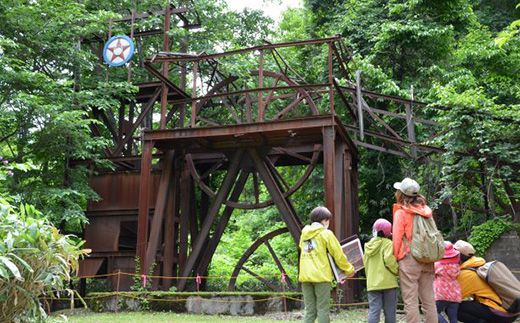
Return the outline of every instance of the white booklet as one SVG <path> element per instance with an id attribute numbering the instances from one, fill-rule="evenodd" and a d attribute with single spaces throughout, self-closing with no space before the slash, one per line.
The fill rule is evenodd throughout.
<path id="1" fill-rule="evenodd" d="M 355 272 L 361 271 L 364 267 L 363 258 L 363 251 L 359 237 L 342 245 L 341 247 L 343 251 L 347 258 L 348 262 L 354 266 Z M 337 282 L 347 278 L 343 271 L 338 268 L 332 256 L 328 254 L 330 264 L 334 275 Z"/>

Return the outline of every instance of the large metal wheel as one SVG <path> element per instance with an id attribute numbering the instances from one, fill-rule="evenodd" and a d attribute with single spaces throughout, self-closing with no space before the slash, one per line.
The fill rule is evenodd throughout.
<path id="1" fill-rule="evenodd" d="M 198 127 L 251 123 L 260 121 L 264 122 L 287 119 L 291 119 L 320 114 L 312 96 L 312 91 L 283 74 L 271 71 L 263 71 L 263 83 L 262 100 L 264 111 L 263 117 L 259 119 L 259 97 L 260 91 L 256 89 L 248 93 L 247 88 L 243 90 L 237 90 L 237 77 L 229 77 L 215 84 L 207 93 L 206 97 L 197 103 L 197 110 L 196 123 Z M 256 79 L 260 73 L 257 69 L 250 72 L 252 78 Z"/>
<path id="2" fill-rule="evenodd" d="M 281 291 L 280 287 L 276 285 L 271 281 L 255 273 L 250 269 L 245 266 L 245 265 L 250 258 L 260 246 L 265 245 L 269 251 L 280 273 L 287 273 L 280 261 L 280 257 L 277 256 L 269 241 L 288 232 L 288 228 L 284 227 L 270 232 L 257 239 L 243 254 L 236 265 L 231 276 L 228 286 L 228 290 L 232 291 L 235 290 L 237 277 L 243 271 L 249 274 L 264 284 L 269 289 L 275 291 Z M 288 276 L 286 276 L 287 289 L 291 290 L 295 290 L 296 288 Z"/>
<path id="3" fill-rule="evenodd" d="M 314 145 L 311 155 L 306 155 L 281 147 L 274 147 L 266 160 L 268 165 L 277 178 L 283 188 L 283 194 L 285 198 L 288 198 L 300 188 L 310 176 L 318 163 L 321 151 L 321 145 Z M 248 178 L 245 187 L 245 191 L 237 202 L 228 200 L 224 201 L 226 205 L 234 208 L 245 209 L 255 209 L 264 208 L 273 205 L 273 198 L 261 199 L 262 193 L 266 191 L 265 187 L 256 170 L 248 165 L 241 165 L 241 171 L 247 173 Z M 211 174 L 217 172 L 227 161 L 225 156 L 206 167 L 206 169 L 203 173 L 199 173 L 191 154 L 186 154 L 186 163 L 190 170 L 192 177 L 202 191 L 210 197 L 214 197 L 216 193 L 209 185 L 206 180 Z M 289 159 L 296 161 L 300 166 L 300 168 L 291 180 L 285 180 L 275 168 L 284 166 L 282 165 Z"/>

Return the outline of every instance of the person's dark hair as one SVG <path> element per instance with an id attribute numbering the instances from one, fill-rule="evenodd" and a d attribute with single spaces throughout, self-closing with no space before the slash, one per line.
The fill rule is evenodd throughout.
<path id="1" fill-rule="evenodd" d="M 377 232 L 377 236 L 380 237 L 385 237 L 385 235 L 383 231 L 381 230 Z"/>
<path id="2" fill-rule="evenodd" d="M 399 190 L 396 190 L 395 195 L 396 201 L 397 203 L 405 206 L 414 205 L 427 205 L 427 201 L 425 197 L 419 194 L 416 196 L 408 196 L 403 193 Z"/>
<path id="3" fill-rule="evenodd" d="M 331 212 L 325 207 L 321 206 L 315 208 L 311 211 L 310 216 L 311 223 L 314 222 L 320 222 L 324 220 L 329 220 L 333 217 L 332 216 Z"/>
<path id="4" fill-rule="evenodd" d="M 460 262 L 461 264 L 465 262 L 472 257 L 474 256 L 472 255 L 470 255 L 468 256 L 461 253 L 460 254 Z"/>

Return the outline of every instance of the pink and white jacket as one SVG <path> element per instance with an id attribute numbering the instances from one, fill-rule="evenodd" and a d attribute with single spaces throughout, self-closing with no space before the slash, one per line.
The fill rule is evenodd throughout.
<path id="1" fill-rule="evenodd" d="M 435 263 L 435 276 L 434 283 L 435 301 L 440 300 L 461 303 L 461 289 L 459 283 L 457 282 L 457 278 L 460 272 L 460 268 L 458 262 L 451 259 L 444 259 Z"/>

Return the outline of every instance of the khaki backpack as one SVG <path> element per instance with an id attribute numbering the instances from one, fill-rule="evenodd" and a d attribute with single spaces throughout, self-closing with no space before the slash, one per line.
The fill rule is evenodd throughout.
<path id="1" fill-rule="evenodd" d="M 412 256 L 419 262 L 424 263 L 432 263 L 441 259 L 444 257 L 444 240 L 441 233 L 437 228 L 433 218 L 426 218 L 420 215 L 414 215 L 413 224 L 412 240 L 409 244 Z"/>
<path id="2" fill-rule="evenodd" d="M 509 313 L 520 313 L 520 282 L 508 268 L 506 265 L 499 261 L 491 261 L 479 267 L 475 270 L 478 276 L 485 280 L 492 288 L 495 291 L 502 301 L 502 305 Z"/>

